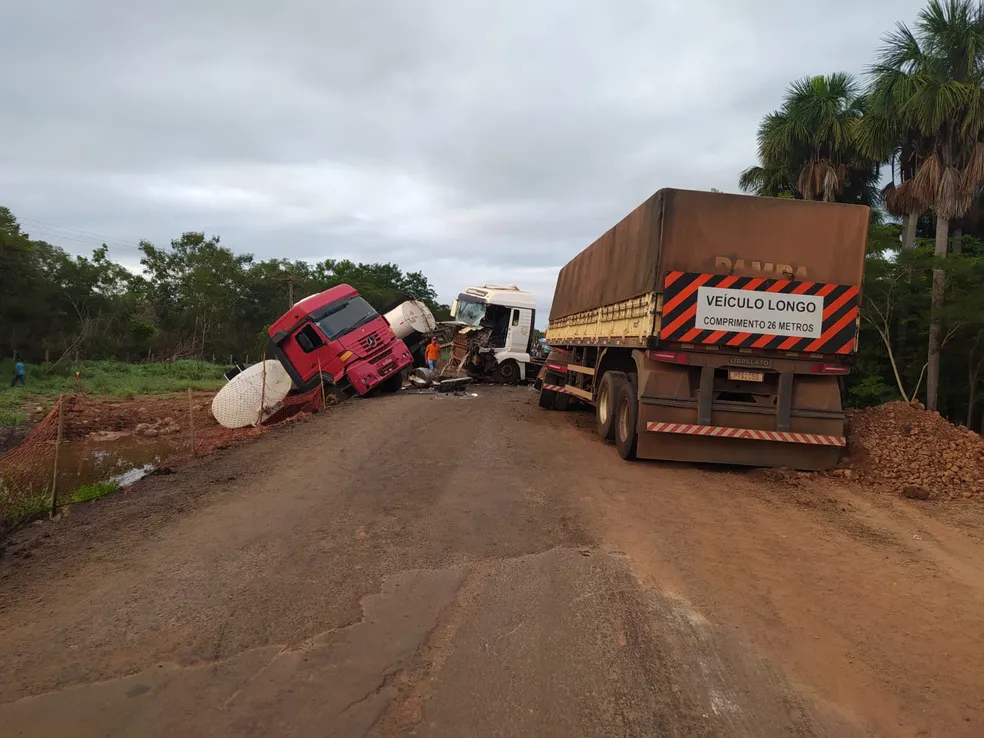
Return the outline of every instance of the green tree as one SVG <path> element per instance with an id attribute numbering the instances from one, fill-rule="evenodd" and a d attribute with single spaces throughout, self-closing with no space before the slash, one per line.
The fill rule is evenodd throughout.
<path id="1" fill-rule="evenodd" d="M 984 7 L 976 0 L 932 0 L 920 14 L 913 30 L 901 23 L 887 38 L 872 71 L 874 89 L 882 114 L 895 114 L 897 129 L 918 136 L 916 165 L 907 196 L 914 208 L 933 206 L 936 216 L 935 254 L 941 260 L 947 255 L 950 221 L 965 214 L 973 203 L 975 192 L 984 180 L 984 90 Z M 928 341 L 927 408 L 936 409 L 938 402 L 945 274 L 941 263 L 933 269 L 932 312 Z"/>
<path id="2" fill-rule="evenodd" d="M 850 74 L 836 73 L 831 75 L 808 77 L 794 82 L 787 91 L 780 109 L 766 116 L 759 127 L 758 136 L 759 164 L 743 171 L 738 183 L 744 191 L 773 196 L 790 195 L 803 199 L 850 202 L 873 204 L 877 199 L 876 185 L 879 174 L 877 162 L 863 155 L 857 143 L 858 128 L 864 115 L 866 103 L 859 84 Z"/>

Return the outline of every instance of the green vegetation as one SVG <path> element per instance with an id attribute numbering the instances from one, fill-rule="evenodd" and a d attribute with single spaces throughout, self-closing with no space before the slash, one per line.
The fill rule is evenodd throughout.
<path id="1" fill-rule="evenodd" d="M 71 498 L 71 503 L 81 503 L 101 498 L 119 491 L 120 487 L 118 483 L 109 481 L 90 484 L 81 487 L 73 492 Z"/>
<path id="2" fill-rule="evenodd" d="M 347 260 L 327 259 L 316 264 L 280 259 L 256 262 L 251 254 L 237 254 L 220 243 L 219 237 L 189 232 L 162 248 L 148 242 L 140 242 L 142 274 L 136 274 L 109 259 L 107 246 L 98 247 L 90 257 L 72 256 L 56 246 L 31 238 L 8 209 L 0 207 L 0 324 L 4 329 L 5 355 L 18 356 L 35 365 L 48 361 L 60 367 L 80 359 L 130 361 L 192 359 L 217 363 L 261 357 L 267 346 L 266 330 L 294 301 L 343 283 L 353 285 L 368 302 L 380 310 L 413 295 L 427 303 L 439 320 L 448 317 L 447 307 L 437 304 L 434 289 L 421 272 L 404 272 L 395 264 L 357 264 Z"/>
<path id="3" fill-rule="evenodd" d="M 237 254 L 201 233 L 185 233 L 164 249 L 143 241 L 140 245 L 143 274 L 136 274 L 109 259 L 107 246 L 96 249 L 90 257 L 74 256 L 25 232 L 9 209 L 0 206 L 0 325 L 11 354 L 0 362 L 0 425 L 23 422 L 28 401 L 76 391 L 75 372 L 79 372 L 86 393 L 125 396 L 220 386 L 227 362 L 260 359 L 267 347 L 266 329 L 295 301 L 345 282 L 353 287 L 379 311 L 411 296 L 425 301 L 439 320 L 449 318 L 448 307 L 437 304 L 435 290 L 420 272 L 405 273 L 395 264 L 360 264 L 331 258 L 316 264 L 278 259 L 256 262 L 250 254 Z M 27 387 L 10 388 L 14 355 L 27 363 Z"/>
<path id="4" fill-rule="evenodd" d="M 3 519 L 8 522 L 16 522 L 35 517 L 48 512 L 50 504 L 50 497 L 46 494 L 36 494 L 20 500 L 11 507 Z"/>
<path id="5" fill-rule="evenodd" d="M 741 189 L 759 195 L 874 205 L 866 267 L 860 350 L 854 370 L 847 380 L 848 400 L 857 406 L 897 399 L 920 399 L 952 420 L 979 428 L 984 421 L 979 410 L 984 369 L 984 32 L 984 6 L 975 0 L 931 0 L 911 27 L 899 22 L 884 38 L 863 78 L 841 73 L 798 80 L 790 86 L 780 109 L 764 117 L 758 132 L 759 163 L 740 174 Z M 891 182 L 878 192 L 879 173 L 890 175 Z M 885 215 L 903 220 L 889 223 Z"/>
<path id="6" fill-rule="evenodd" d="M 45 514 L 49 511 L 50 499 L 48 492 L 40 492 L 21 499 L 12 505 L 3 517 L 4 521 L 8 523 L 16 523 Z M 101 498 L 119 491 L 120 487 L 118 483 L 109 481 L 85 485 L 77 489 L 71 494 L 70 502 L 74 504 L 87 502 Z M 4 489 L 0 488 L 1 495 Z"/>
<path id="7" fill-rule="evenodd" d="M 0 385 L 0 425 L 24 422 L 23 406 L 47 402 L 61 394 L 77 393 L 76 371 L 80 376 L 81 384 L 87 394 L 126 397 L 182 391 L 187 388 L 200 389 L 219 388 L 225 382 L 223 375 L 224 367 L 209 363 L 191 360 L 146 364 L 129 364 L 118 361 L 83 361 L 76 363 L 65 363 L 54 366 L 26 364 L 26 386 L 9 387 L 9 380 L 13 373 L 13 360 L 0 361 L 0 379 L 5 379 Z"/>

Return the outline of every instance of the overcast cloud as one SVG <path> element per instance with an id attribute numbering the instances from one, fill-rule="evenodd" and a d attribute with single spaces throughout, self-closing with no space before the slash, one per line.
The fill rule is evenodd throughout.
<path id="1" fill-rule="evenodd" d="M 862 70 L 895 20 L 913 21 L 922 0 L 833 0 L 822 6 L 785 0 L 543 0 L 539 1 L 399 0 L 365 3 L 336 0 L 214 0 L 210 2 L 123 0 L 40 0 L 4 3 L 0 71 L 0 198 L 35 236 L 86 253 L 106 235 L 117 259 L 136 265 L 135 243 L 143 237 L 161 244 L 189 229 L 219 234 L 227 246 L 259 257 L 393 261 L 429 276 L 446 302 L 467 284 L 513 283 L 536 292 L 545 316 L 558 268 L 655 190 L 665 186 L 736 191 L 738 172 L 755 161 L 755 130 L 760 117 L 777 107 L 787 83 L 802 75 Z"/>

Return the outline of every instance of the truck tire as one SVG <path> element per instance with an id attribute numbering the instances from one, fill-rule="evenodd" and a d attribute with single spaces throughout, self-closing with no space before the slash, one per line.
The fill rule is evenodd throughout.
<path id="1" fill-rule="evenodd" d="M 560 411 L 567 411 L 571 397 L 568 393 L 558 392 L 556 395 L 554 403 L 554 409 Z"/>
<path id="2" fill-rule="evenodd" d="M 505 384 L 515 384 L 519 381 L 520 373 L 520 369 L 518 364 L 515 360 L 509 359 L 499 364 L 496 369 L 497 378 Z"/>
<path id="3" fill-rule="evenodd" d="M 615 408 L 619 391 L 622 385 L 628 383 L 628 379 L 625 373 L 617 371 L 609 371 L 602 376 L 598 392 L 598 398 L 595 406 L 596 424 L 598 434 L 606 443 L 615 440 Z"/>
<path id="4" fill-rule="evenodd" d="M 620 458 L 633 461 L 636 457 L 636 453 L 638 436 L 637 431 L 638 411 L 639 405 L 636 387 L 630 382 L 626 381 L 620 385 L 616 398 L 614 416 L 615 424 L 615 445 Z"/>
<path id="5" fill-rule="evenodd" d="M 398 372 L 387 379 L 378 386 L 381 393 L 394 393 L 398 391 L 402 388 L 404 380 L 403 374 L 402 372 Z"/>
<path id="6" fill-rule="evenodd" d="M 555 408 L 555 402 L 558 394 L 555 390 L 546 389 L 541 387 L 538 404 L 540 408 L 551 410 Z"/>

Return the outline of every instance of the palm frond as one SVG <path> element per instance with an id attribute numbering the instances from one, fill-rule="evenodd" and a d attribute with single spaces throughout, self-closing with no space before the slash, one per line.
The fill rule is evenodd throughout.
<path id="1" fill-rule="evenodd" d="M 964 190 L 974 191 L 984 183 L 984 143 L 980 142 L 976 142 L 964 168 L 961 177 L 961 185 Z"/>
<path id="2" fill-rule="evenodd" d="M 895 29 L 883 38 L 883 46 L 878 56 L 875 64 L 868 72 L 874 76 L 878 76 L 879 72 L 886 69 L 906 71 L 913 65 L 918 65 L 924 55 L 919 41 L 913 32 L 902 22 L 896 24 Z"/>
<path id="3" fill-rule="evenodd" d="M 947 167 L 942 174 L 935 202 L 936 209 L 939 216 L 949 220 L 963 215 L 970 206 L 973 198 L 973 190 L 964 189 L 960 172 L 954 167 Z"/>
<path id="4" fill-rule="evenodd" d="M 943 169 L 940 159 L 935 153 L 924 160 L 911 181 L 912 194 L 918 201 L 935 204 L 936 198 L 940 185 Z"/>

